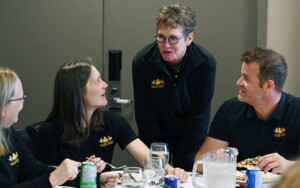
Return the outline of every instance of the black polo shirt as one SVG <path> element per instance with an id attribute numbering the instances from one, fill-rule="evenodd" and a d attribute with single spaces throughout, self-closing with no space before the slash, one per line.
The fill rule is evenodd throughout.
<path id="1" fill-rule="evenodd" d="M 252 106 L 239 101 L 236 97 L 224 102 L 216 114 L 210 128 L 208 136 L 228 142 L 230 147 L 235 147 L 239 150 L 238 161 L 251 157 L 277 152 L 284 157 L 291 160 L 299 156 L 300 134 L 300 99 L 289 94 L 282 92 L 282 96 L 277 108 L 268 120 L 262 120 L 258 118 Z"/>

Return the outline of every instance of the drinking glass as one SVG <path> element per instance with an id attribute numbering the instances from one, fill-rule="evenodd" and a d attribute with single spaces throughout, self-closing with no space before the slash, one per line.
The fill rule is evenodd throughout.
<path id="1" fill-rule="evenodd" d="M 144 173 L 145 183 L 145 187 L 150 188 L 160 188 L 162 185 L 164 178 L 164 162 L 162 158 L 158 157 L 149 156 L 145 159 L 144 166 Z"/>
<path id="2" fill-rule="evenodd" d="M 150 149 L 150 155 L 154 157 L 159 157 L 163 159 L 164 160 L 164 164 L 163 167 L 164 167 L 168 164 L 169 160 L 169 152 L 168 145 L 165 143 L 152 143 Z"/>
<path id="3" fill-rule="evenodd" d="M 142 168 L 138 167 L 127 167 L 123 169 L 122 181 L 121 186 L 122 184 L 122 188 L 142 188 L 144 187 L 144 183 L 143 174 Z"/>

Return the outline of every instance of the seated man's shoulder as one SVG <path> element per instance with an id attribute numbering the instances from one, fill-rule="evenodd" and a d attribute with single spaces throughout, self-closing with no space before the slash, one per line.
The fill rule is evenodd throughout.
<path id="1" fill-rule="evenodd" d="M 224 102 L 220 108 L 221 108 L 226 111 L 237 110 L 239 110 L 248 106 L 249 106 L 249 105 L 243 102 L 241 102 L 236 98 L 238 97 L 233 97 L 235 98 L 232 98 Z"/>
<path id="2" fill-rule="evenodd" d="M 222 104 L 218 110 L 218 113 L 220 113 L 227 117 L 238 116 L 243 116 L 248 112 L 251 107 L 249 104 L 239 101 L 237 97 L 235 97 L 226 101 Z"/>
<path id="3" fill-rule="evenodd" d="M 290 107 L 298 108 L 299 110 L 300 106 L 300 97 L 296 97 L 296 96 L 290 94 L 286 94 L 287 98 L 287 102 Z"/>

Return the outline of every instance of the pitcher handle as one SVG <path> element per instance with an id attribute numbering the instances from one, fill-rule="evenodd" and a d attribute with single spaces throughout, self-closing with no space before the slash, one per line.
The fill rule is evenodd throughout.
<path id="1" fill-rule="evenodd" d="M 196 188 L 200 188 L 204 187 L 202 186 L 198 184 L 197 185 L 196 178 L 197 168 L 199 164 L 203 164 L 202 160 L 198 160 L 194 162 L 192 174 L 192 185 Z"/>

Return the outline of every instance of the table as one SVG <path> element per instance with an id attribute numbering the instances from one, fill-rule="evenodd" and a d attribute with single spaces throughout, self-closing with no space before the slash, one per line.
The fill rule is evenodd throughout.
<path id="1" fill-rule="evenodd" d="M 183 183 L 180 184 L 180 188 L 194 188 L 192 184 L 192 178 L 191 173 L 189 173 L 189 177 L 187 182 Z M 203 176 L 202 175 L 198 177 L 197 175 L 197 177 L 198 181 L 203 182 Z M 121 188 L 121 184 L 119 184 L 118 183 L 117 188 Z"/>
<path id="2" fill-rule="evenodd" d="M 192 176 L 190 171 L 189 173 L 189 177 L 187 182 L 183 183 L 180 184 L 180 188 L 194 188 L 192 184 Z M 197 183 L 201 185 L 202 184 L 204 180 L 203 179 L 203 175 L 198 174 L 197 176 L 196 174 L 196 181 L 199 182 Z M 263 187 L 261 188 L 271 188 L 273 184 L 274 183 L 270 183 L 271 182 L 267 183 L 263 183 Z M 57 187 L 55 188 L 70 188 L 72 187 L 64 186 L 59 186 Z M 119 184 L 118 183 L 117 188 L 121 188 L 121 184 Z M 237 187 L 239 187 L 238 184 Z"/>
<path id="3" fill-rule="evenodd" d="M 194 186 L 192 184 L 192 174 L 193 173 L 189 172 L 189 177 L 187 182 L 183 183 L 180 184 L 180 187 L 185 188 L 193 188 Z M 202 184 L 204 180 L 203 179 L 203 175 L 196 175 L 196 180 L 200 185 Z"/>
<path id="4" fill-rule="evenodd" d="M 183 183 L 180 184 L 180 188 L 194 188 L 194 186 L 192 184 L 192 176 L 190 171 L 189 173 L 189 177 L 187 182 Z M 203 175 L 199 175 L 201 174 L 197 175 L 196 176 L 196 180 L 198 184 L 203 185 Z M 263 183 L 263 187 L 261 188 L 271 188 L 273 184 L 274 183 Z M 121 185 L 119 184 L 118 183 L 117 188 L 121 188 Z M 237 187 L 241 187 L 238 185 L 237 183 Z"/>
<path id="5" fill-rule="evenodd" d="M 180 187 L 183 188 L 194 188 L 194 186 L 192 184 L 192 175 L 189 171 L 189 177 L 187 182 L 183 183 L 180 184 Z M 198 184 L 203 185 L 203 180 L 204 182 L 203 175 L 197 174 L 196 176 L 196 180 Z M 271 188 L 274 183 L 275 182 L 266 182 L 265 184 L 264 182 L 262 188 Z M 244 186 L 237 184 L 236 187 L 244 187 Z"/>
<path id="6" fill-rule="evenodd" d="M 194 188 L 192 184 L 192 176 L 190 171 L 189 173 L 189 177 L 187 182 L 183 183 L 180 184 L 180 188 Z M 203 183 L 203 175 L 197 175 L 196 178 L 198 183 L 201 184 L 202 181 Z M 118 183 L 117 188 L 121 188 L 121 185 L 119 184 Z"/>

